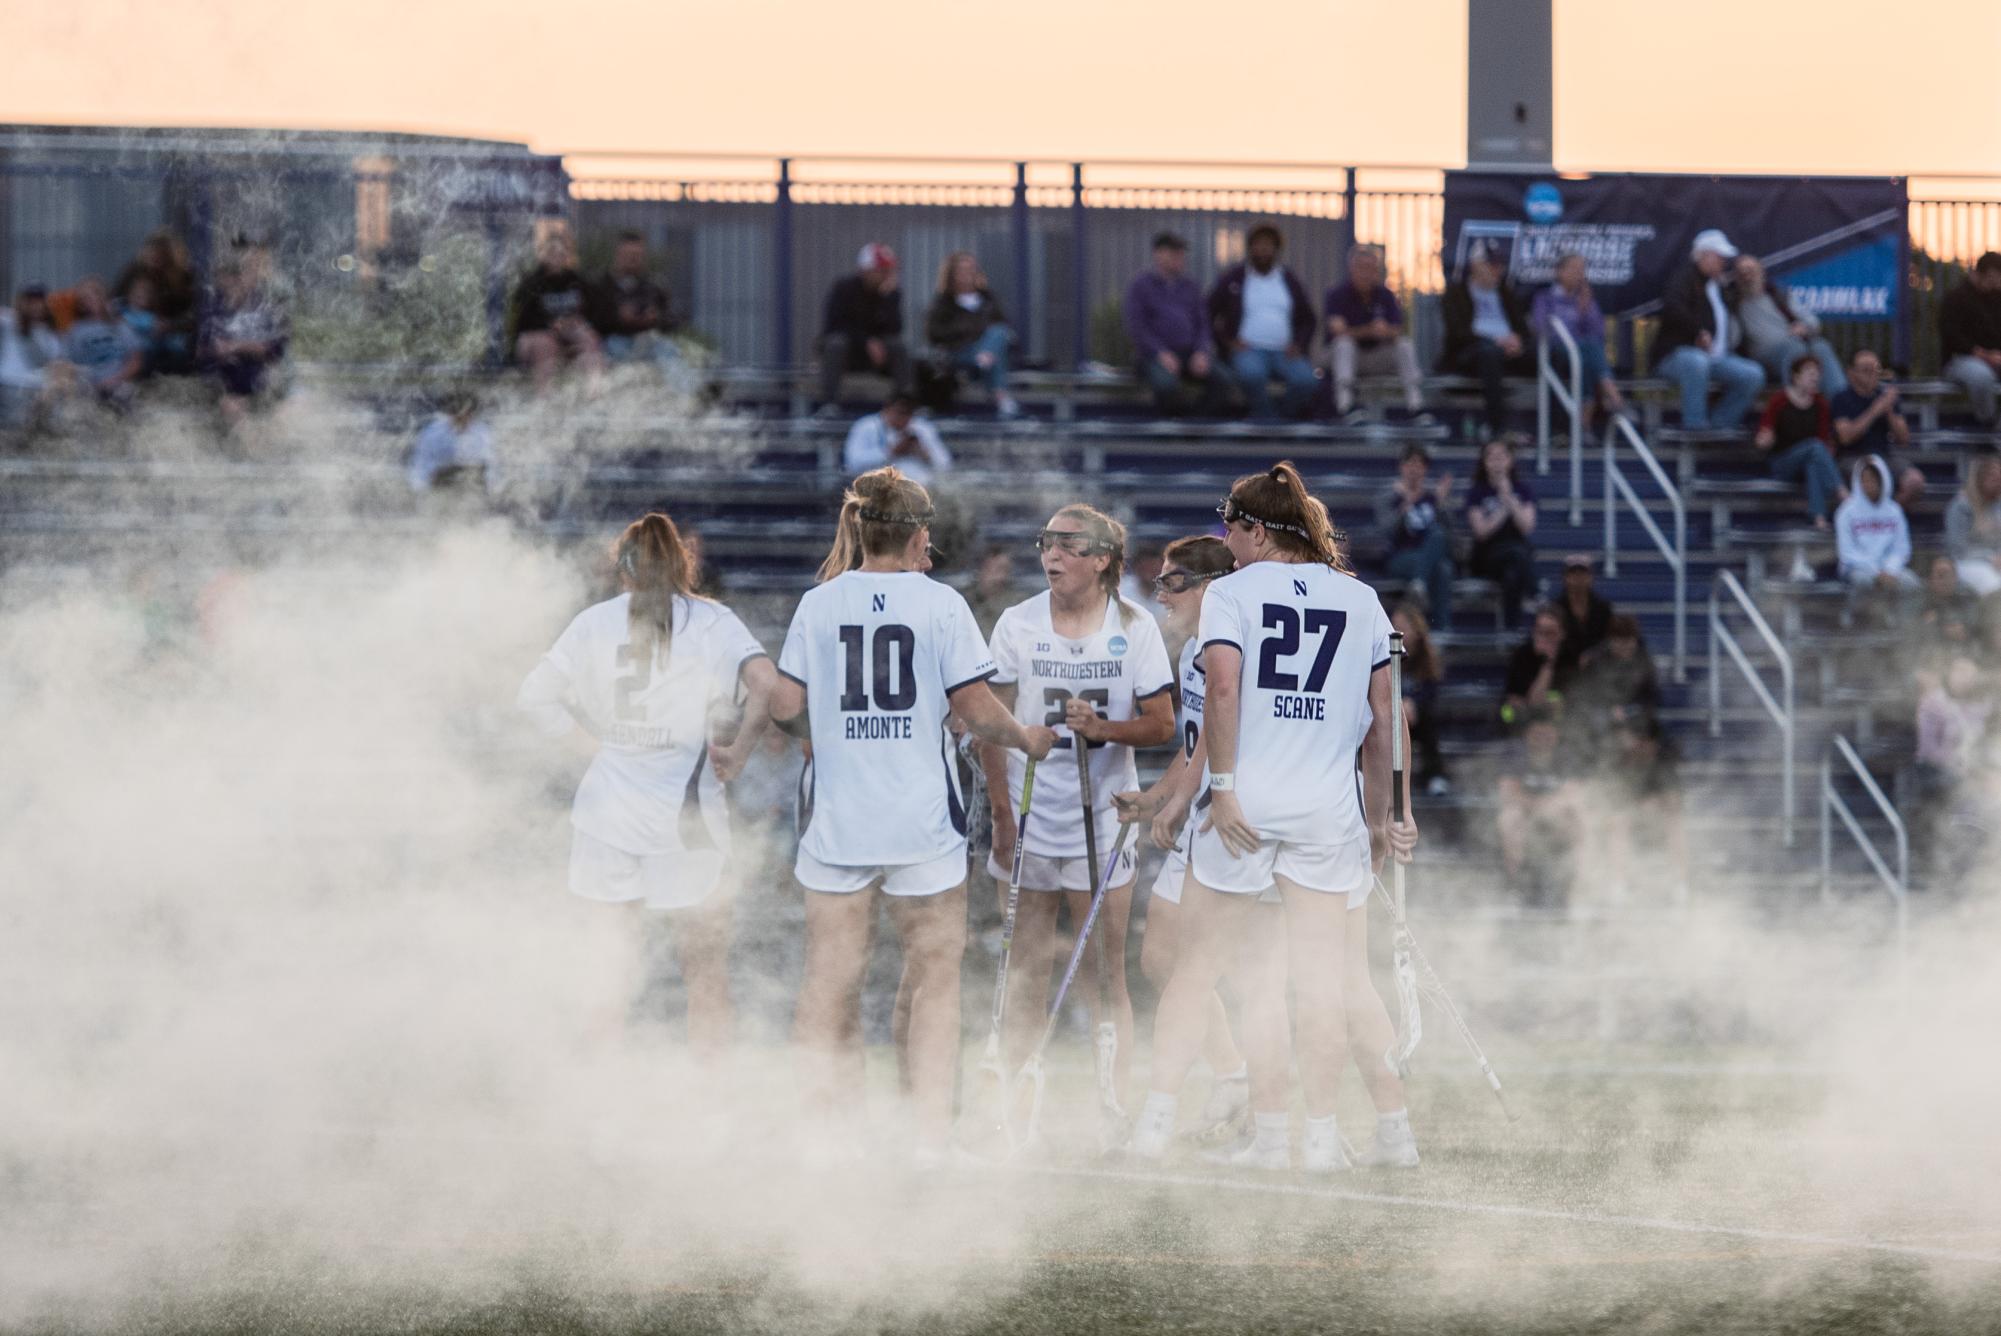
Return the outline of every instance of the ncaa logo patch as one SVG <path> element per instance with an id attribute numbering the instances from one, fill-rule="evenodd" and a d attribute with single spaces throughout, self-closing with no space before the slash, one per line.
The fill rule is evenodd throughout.
<path id="1" fill-rule="evenodd" d="M 1561 194 L 1557 186 L 1549 182 L 1537 182 L 1529 187 L 1525 193 L 1523 202 L 1524 212 L 1529 221 L 1539 224 L 1553 224 L 1561 220 L 1564 210 Z"/>
<path id="2" fill-rule="evenodd" d="M 1123 656 L 1128 650 L 1128 641 L 1121 635 L 1115 635 L 1108 641 L 1108 651 L 1113 657 Z"/>

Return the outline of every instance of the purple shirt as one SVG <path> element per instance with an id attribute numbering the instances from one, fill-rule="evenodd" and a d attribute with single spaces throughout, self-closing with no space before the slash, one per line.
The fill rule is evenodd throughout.
<path id="1" fill-rule="evenodd" d="M 1384 285 L 1378 284 L 1365 296 L 1351 283 L 1345 282 L 1327 290 L 1324 302 L 1326 319 L 1330 322 L 1338 316 L 1352 331 L 1381 319 L 1399 330 L 1403 322 L 1401 307 L 1393 293 Z M 1357 337 L 1358 347 L 1373 347 L 1383 340 Z"/>
<path id="2" fill-rule="evenodd" d="M 1151 361 L 1163 349 L 1184 358 L 1209 346 L 1208 318 L 1199 286 L 1188 276 L 1170 279 L 1151 266 L 1134 278 L 1127 291 L 1124 309 L 1125 325 L 1139 361 Z"/>
<path id="3" fill-rule="evenodd" d="M 1575 297 L 1553 284 L 1537 293 L 1532 304 L 1531 325 L 1539 336 L 1548 337 L 1551 321 L 1561 322 L 1581 347 L 1591 344 L 1602 346 L 1605 332 L 1604 316 L 1588 289 L 1582 297 Z"/>

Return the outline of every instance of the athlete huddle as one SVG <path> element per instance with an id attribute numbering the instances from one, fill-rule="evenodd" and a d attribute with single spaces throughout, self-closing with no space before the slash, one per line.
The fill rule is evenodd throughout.
<path id="1" fill-rule="evenodd" d="M 595 900 L 640 900 L 669 914 L 690 986 L 690 1037 L 713 1048 L 727 1033 L 728 831 L 719 800 L 769 721 L 810 741 L 796 876 L 806 892 L 807 944 L 795 1029 L 806 1099 L 824 1112 L 858 1112 L 862 1090 L 859 1002 L 878 896 L 886 899 L 905 958 L 897 1041 L 921 1162 L 948 1154 L 961 1048 L 959 967 L 965 944 L 966 822 L 948 716 L 979 740 L 993 805 L 995 878 L 1008 878 L 1019 830 L 1021 895 L 1008 990 L 1007 1060 L 1020 1064 L 1043 1030 L 1061 903 L 1081 922 L 1100 875 L 1107 980 L 1092 1008 L 1116 1028 L 1121 1088 L 1134 1027 L 1123 967 L 1136 863 L 1129 848 L 1106 868 L 1088 865 L 1093 835 L 1107 855 L 1121 820 L 1148 822 L 1154 842 L 1173 852 L 1155 884 L 1141 966 L 1162 988 L 1147 1099 L 1130 1138 L 1134 1155 L 1164 1157 L 1178 1129 L 1178 1092 L 1199 1055 L 1218 1077 L 1205 1123 L 1254 1110 L 1254 1134 L 1226 1159 L 1269 1169 L 1290 1166 L 1290 1060 L 1296 1040 L 1308 1114 L 1302 1166 L 1328 1172 L 1350 1162 L 1332 1116 L 1341 1074 L 1352 1053 L 1381 1117 L 1367 1163 L 1416 1164 L 1400 1083 L 1383 1058 L 1395 1035 L 1367 971 L 1365 901 L 1383 857 L 1409 858 L 1416 826 L 1390 824 L 1389 624 L 1372 591 L 1349 573 L 1326 514 L 1289 463 L 1239 480 L 1222 508 L 1226 534 L 1173 543 L 1156 588 L 1182 646 L 1177 674 L 1157 621 L 1119 595 L 1126 536 L 1118 522 L 1085 504 L 1061 508 L 1036 538 L 1049 590 L 1005 611 L 986 643 L 962 595 L 929 577 L 930 497 L 892 467 L 861 475 L 845 496 L 834 547 L 795 613 L 775 669 L 729 610 L 695 595 L 672 521 L 652 514 L 626 530 L 615 550 L 624 593 L 581 614 L 524 684 L 521 700 L 555 730 L 574 718 L 601 742 L 573 806 L 572 891 Z M 1133 750 L 1180 741 L 1161 782 L 1139 794 Z M 1015 818 L 1025 769 L 1037 767 L 1025 824 Z M 1240 1005 L 1234 1035 L 1222 999 L 1225 983 Z"/>

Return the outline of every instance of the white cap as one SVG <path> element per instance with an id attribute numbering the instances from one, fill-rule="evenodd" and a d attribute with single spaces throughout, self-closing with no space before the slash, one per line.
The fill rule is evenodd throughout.
<path id="1" fill-rule="evenodd" d="M 1734 259 L 1740 253 L 1722 230 L 1712 228 L 1701 231 L 1694 239 L 1691 249 L 1691 256 L 1698 255 L 1706 251 L 1714 253 L 1725 259 Z"/>

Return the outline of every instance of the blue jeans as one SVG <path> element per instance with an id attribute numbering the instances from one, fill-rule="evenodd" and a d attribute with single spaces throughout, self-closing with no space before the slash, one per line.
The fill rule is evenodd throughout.
<path id="1" fill-rule="evenodd" d="M 953 353 L 953 365 L 956 370 L 970 373 L 996 395 L 1005 393 L 1008 373 L 1008 354 L 1014 339 L 1011 328 L 1004 324 L 995 324 L 988 327 L 977 340 Z M 982 352 L 993 355 L 991 365 L 982 368 L 977 359 Z"/>
<path id="2" fill-rule="evenodd" d="M 1772 454 L 1769 461 L 1770 474 L 1778 480 L 1792 482 L 1805 479 L 1809 514 L 1815 518 L 1831 515 L 1835 506 L 1835 498 L 1844 485 L 1839 469 L 1826 445 L 1818 439 L 1807 439 Z"/>
<path id="3" fill-rule="evenodd" d="M 1581 363 L 1581 386 L 1584 404 L 1594 401 L 1599 384 L 1611 376 L 1602 343 L 1594 340 L 1586 340 L 1579 343 L 1579 359 Z M 1551 341 L 1549 349 L 1551 367 L 1561 376 L 1568 378 L 1570 370 L 1570 358 L 1567 348 L 1559 342 Z"/>
<path id="4" fill-rule="evenodd" d="M 1712 420 L 1707 408 L 1708 389 L 1713 382 L 1723 391 L 1713 418 L 1717 428 L 1736 431 L 1764 383 L 1766 374 L 1756 361 L 1730 354 L 1716 359 L 1693 345 L 1685 345 L 1672 351 L 1655 369 L 1657 375 L 1678 383 L 1681 400 L 1681 425 L 1688 430 L 1709 430 Z"/>
<path id="5" fill-rule="evenodd" d="M 1825 338 L 1815 337 L 1810 340 L 1792 337 L 1757 358 L 1772 380 L 1782 385 L 1789 381 L 1791 365 L 1802 355 L 1812 354 L 1822 367 L 1823 379 L 1822 393 L 1831 399 L 1847 387 L 1846 372 L 1839 357 Z"/>
<path id="6" fill-rule="evenodd" d="M 1270 395 L 1270 382 L 1275 378 L 1284 382 L 1285 392 L 1278 411 L 1287 417 L 1301 417 L 1317 388 L 1317 380 L 1311 363 L 1304 358 L 1289 356 L 1281 350 L 1243 348 L 1232 353 L 1231 366 L 1242 389 L 1250 416 L 1257 420 L 1271 420 L 1274 416 Z"/>
<path id="7" fill-rule="evenodd" d="M 1442 525 L 1429 530 L 1420 546 L 1398 550 L 1390 554 L 1385 564 L 1386 573 L 1393 578 L 1423 582 L 1426 589 L 1429 621 L 1435 630 L 1449 630 L 1452 622 L 1452 586 L 1455 570 L 1450 554 L 1449 536 Z"/>
<path id="8" fill-rule="evenodd" d="M 1230 408 L 1235 383 L 1227 366 L 1212 357 L 1208 376 L 1197 379 L 1188 374 L 1186 354 L 1181 354 L 1182 370 L 1178 375 L 1169 373 L 1156 359 L 1146 358 L 1138 363 L 1137 374 L 1151 392 L 1156 411 L 1164 415 L 1175 415 L 1184 407 L 1184 386 L 1199 389 L 1201 412 L 1213 416 L 1221 416 Z"/>

